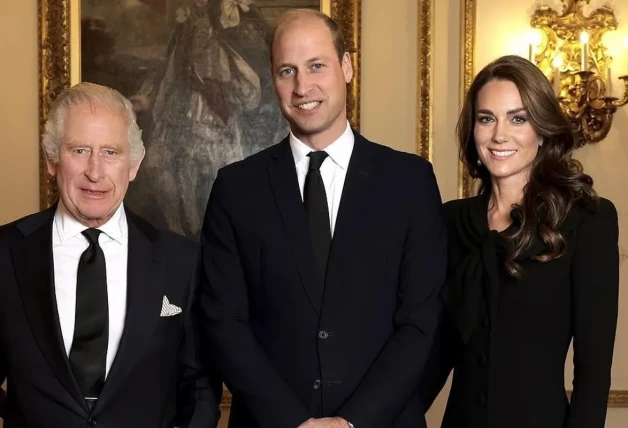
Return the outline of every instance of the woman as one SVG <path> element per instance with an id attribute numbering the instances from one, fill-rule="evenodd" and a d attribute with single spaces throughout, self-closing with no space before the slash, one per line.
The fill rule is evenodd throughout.
<path id="1" fill-rule="evenodd" d="M 448 314 L 441 340 L 432 359 L 439 367 L 433 372 L 426 401 L 432 402 L 453 366 L 454 377 L 442 427 L 575 428 L 600 428 L 604 427 L 617 316 L 619 269 L 617 213 L 612 203 L 597 196 L 592 187 L 592 180 L 571 156 L 576 147 L 570 124 L 563 114 L 548 81 L 540 70 L 526 59 L 507 55 L 486 66 L 476 77 L 469 90 L 457 127 L 461 158 L 480 185 L 477 196 L 444 204 L 451 242 L 449 277 L 444 293 Z M 574 382 L 570 405 L 564 386 L 564 368 L 567 352 L 572 338 L 574 346 Z"/>

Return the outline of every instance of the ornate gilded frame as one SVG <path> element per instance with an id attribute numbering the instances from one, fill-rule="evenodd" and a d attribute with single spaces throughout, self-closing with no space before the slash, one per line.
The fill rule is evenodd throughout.
<path id="1" fill-rule="evenodd" d="M 476 0 L 461 0 L 461 50 L 460 55 L 461 59 L 460 66 L 460 90 L 459 97 L 461 109 L 466 94 L 472 82 L 474 75 L 474 65 L 475 43 L 474 38 L 476 15 Z M 465 165 L 459 160 L 458 175 L 458 198 L 464 198 L 469 197 L 474 195 L 474 180 L 469 174 Z"/>
<path id="2" fill-rule="evenodd" d="M 475 75 L 474 66 L 475 41 L 476 13 L 476 0 L 461 0 L 461 48 L 460 79 L 460 104 L 462 105 L 465 95 L 470 86 Z M 462 198 L 474 195 L 474 180 L 468 173 L 462 162 L 459 162 L 459 169 L 458 196 Z M 607 402 L 608 407 L 624 408 L 628 407 L 628 390 L 611 390 Z"/>
<path id="3" fill-rule="evenodd" d="M 418 23 L 417 27 L 418 31 L 417 54 L 418 65 L 417 70 L 418 77 L 417 86 L 417 111 L 416 134 L 416 153 L 428 160 L 432 161 L 433 149 L 433 122 L 432 118 L 433 104 L 433 92 L 432 77 L 433 59 L 432 55 L 434 15 L 434 2 L 431 0 L 419 0 L 418 5 Z"/>
<path id="4" fill-rule="evenodd" d="M 72 62 L 79 59 L 72 57 L 71 31 L 73 31 L 71 19 L 71 8 L 73 0 L 38 0 L 39 42 L 39 116 L 40 136 L 47 116 L 50 104 L 62 90 L 78 80 L 72 73 Z M 351 53 L 354 70 L 354 75 L 347 96 L 348 119 L 354 128 L 359 129 L 360 121 L 360 92 L 361 0 L 321 0 L 321 11 L 328 14 L 338 22 L 343 30 L 347 49 Z M 53 179 L 48 175 L 45 158 L 40 149 L 40 205 L 42 209 L 50 206 L 56 199 L 56 187 Z"/>

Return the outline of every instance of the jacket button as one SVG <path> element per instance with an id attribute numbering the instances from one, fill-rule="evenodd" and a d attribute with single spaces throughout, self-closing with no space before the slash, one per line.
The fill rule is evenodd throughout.
<path id="1" fill-rule="evenodd" d="M 88 421 L 88 426 L 93 427 L 97 425 L 97 418 L 95 417 L 90 417 L 90 419 Z"/>
<path id="2" fill-rule="evenodd" d="M 482 328 L 486 329 L 490 326 L 490 322 L 488 318 L 489 317 L 483 317 L 481 320 L 481 324 Z"/>
<path id="3" fill-rule="evenodd" d="M 482 393 L 479 393 L 476 398 L 476 402 L 478 406 L 483 406 L 486 402 L 486 395 L 483 391 Z"/>
<path id="4" fill-rule="evenodd" d="M 321 381 L 317 379 L 317 380 L 314 381 L 312 386 L 313 388 L 313 389 L 317 390 L 319 389 L 321 385 Z"/>
<path id="5" fill-rule="evenodd" d="M 481 367 L 486 367 L 488 364 L 488 359 L 487 355 L 483 354 L 478 359 L 478 365 Z"/>
<path id="6" fill-rule="evenodd" d="M 329 333 L 328 332 L 324 330 L 320 330 L 318 334 L 318 337 L 323 340 L 327 339 L 329 337 Z"/>

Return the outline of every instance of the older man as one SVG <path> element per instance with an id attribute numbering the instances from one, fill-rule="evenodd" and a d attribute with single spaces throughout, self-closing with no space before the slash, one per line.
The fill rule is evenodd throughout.
<path id="1" fill-rule="evenodd" d="M 210 381 L 199 368 L 196 341 L 190 326 L 198 257 L 196 245 L 172 233 L 159 231 L 125 209 L 123 202 L 130 181 L 135 178 L 144 155 L 144 148 L 131 103 L 115 90 L 98 85 L 82 83 L 61 93 L 50 111 L 43 139 L 49 174 L 56 177 L 60 198 L 52 208 L 0 227 L 0 384 L 7 378 L 8 390 L 0 409 L 5 428 L 24 428 L 100 426 L 116 428 L 215 427 L 219 416 L 217 401 L 220 395 L 220 383 L 214 378 Z"/>
<path id="2" fill-rule="evenodd" d="M 229 427 L 236 428 L 349 428 L 418 428 L 426 425 L 418 388 L 439 319 L 440 308 L 437 296 L 445 276 L 446 238 L 440 198 L 431 165 L 423 159 L 370 142 L 349 127 L 346 117 L 346 86 L 353 74 L 350 56 L 345 52 L 341 31 L 333 20 L 313 10 L 293 10 L 280 18 L 272 43 L 272 75 L 281 110 L 290 124 L 291 133 L 282 142 L 243 161 L 223 168 L 216 179 L 206 214 L 202 237 L 205 278 L 201 300 L 206 320 L 205 331 L 233 398 Z"/>

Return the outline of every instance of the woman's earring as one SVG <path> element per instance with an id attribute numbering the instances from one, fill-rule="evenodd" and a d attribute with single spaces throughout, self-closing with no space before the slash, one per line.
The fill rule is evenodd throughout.
<path id="1" fill-rule="evenodd" d="M 538 143 L 538 146 L 541 147 L 543 146 L 543 142 L 544 142 L 542 138 L 541 138 Z"/>
<path id="2" fill-rule="evenodd" d="M 480 159 L 478 159 L 476 163 L 477 163 L 478 166 L 482 166 L 482 163 Z"/>

